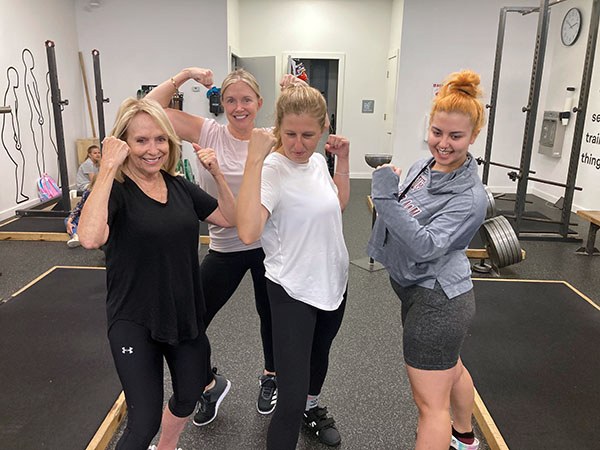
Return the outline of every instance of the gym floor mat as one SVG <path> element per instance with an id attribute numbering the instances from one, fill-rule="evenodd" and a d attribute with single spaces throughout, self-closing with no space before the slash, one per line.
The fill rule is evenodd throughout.
<path id="1" fill-rule="evenodd" d="M 462 359 L 472 375 L 476 389 L 494 423 L 489 429 L 497 428 L 501 436 L 485 435 L 491 449 L 534 450 L 561 448 L 597 448 L 600 437 L 598 423 L 600 355 L 597 348 L 600 341 L 600 308 L 564 281 L 526 281 L 487 279 L 478 279 L 473 282 L 478 309 L 462 351 Z"/>
<path id="2" fill-rule="evenodd" d="M 54 449 L 77 450 L 86 449 L 96 434 L 122 391 L 112 360 L 107 338 L 105 304 L 106 288 L 105 271 L 98 268 L 77 268 L 55 267 L 0 305 L 0 358 L 2 365 L 0 372 L 0 448 L 25 450 Z"/>
<path id="3" fill-rule="evenodd" d="M 64 222 L 64 218 L 58 217 L 16 217 L 11 220 L 5 222 L 0 225 L 0 240 L 49 241 L 60 241 L 65 242 L 69 239 L 69 235 L 67 234 Z"/>
<path id="4" fill-rule="evenodd" d="M 19 217 L 0 226 L 0 232 L 41 232 L 66 233 L 64 218 L 60 217 Z"/>

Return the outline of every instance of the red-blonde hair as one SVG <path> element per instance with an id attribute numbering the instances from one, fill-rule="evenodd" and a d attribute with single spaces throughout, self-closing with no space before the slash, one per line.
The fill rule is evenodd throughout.
<path id="1" fill-rule="evenodd" d="M 437 112 L 459 112 L 465 114 L 470 118 L 473 129 L 473 133 L 477 135 L 485 123 L 484 107 L 480 99 L 482 92 L 480 88 L 480 76 L 476 73 L 470 70 L 461 70 L 463 71 L 453 73 L 448 76 L 434 99 L 430 115 L 431 121 Z"/>

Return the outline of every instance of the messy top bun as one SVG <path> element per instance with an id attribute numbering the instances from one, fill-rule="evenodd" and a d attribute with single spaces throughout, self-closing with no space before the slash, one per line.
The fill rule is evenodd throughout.
<path id="1" fill-rule="evenodd" d="M 464 70 L 462 71 L 453 73 L 448 76 L 433 101 L 432 109 L 430 115 L 431 119 L 438 112 L 459 112 L 465 114 L 470 117 L 473 128 L 473 133 L 477 135 L 485 123 L 484 110 L 483 104 L 479 99 L 482 94 L 480 87 L 480 76 L 476 73 L 470 70 Z"/>

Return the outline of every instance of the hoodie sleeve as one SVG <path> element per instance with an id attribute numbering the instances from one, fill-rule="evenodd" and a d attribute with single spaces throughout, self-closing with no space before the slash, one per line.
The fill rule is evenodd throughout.
<path id="1" fill-rule="evenodd" d="M 388 239 L 393 238 L 402 246 L 408 257 L 418 263 L 429 261 L 440 257 L 452 250 L 465 249 L 472 236 L 466 236 L 474 226 L 473 204 L 473 196 L 467 195 L 457 195 L 448 201 L 444 208 L 434 214 L 426 225 L 422 225 L 397 201 L 398 195 L 398 178 L 391 168 L 383 168 L 373 172 L 372 185 L 372 198 L 378 215 L 378 219 L 383 221 L 389 235 Z"/>

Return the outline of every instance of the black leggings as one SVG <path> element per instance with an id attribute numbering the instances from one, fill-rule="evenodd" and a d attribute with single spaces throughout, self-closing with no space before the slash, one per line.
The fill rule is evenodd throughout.
<path id="1" fill-rule="evenodd" d="M 207 312 L 204 320 L 206 328 L 220 309 L 224 306 L 236 290 L 247 271 L 250 269 L 253 283 L 256 309 L 260 318 L 260 331 L 262 340 L 264 357 L 264 368 L 268 371 L 275 372 L 275 367 L 273 353 L 273 346 L 270 309 L 266 286 L 265 271 L 263 263 L 264 255 L 262 248 L 243 251 L 227 253 L 210 250 L 204 258 L 201 264 L 200 270 Z M 213 376 L 209 366 L 208 380 L 212 380 Z M 209 347 L 209 362 L 210 360 L 210 345 Z"/>
<path id="2" fill-rule="evenodd" d="M 164 395 L 163 378 L 163 357 L 167 361 L 172 379 L 173 394 L 169 401 L 169 409 L 176 417 L 187 417 L 192 413 L 206 383 L 206 368 L 208 341 L 203 331 L 196 339 L 181 342 L 177 345 L 171 345 L 153 340 L 145 327 L 129 321 L 119 320 L 111 326 L 108 336 L 114 361 L 126 398 L 128 414 L 126 427 L 116 447 L 117 450 L 146 450 L 159 429 L 161 422 Z"/>
<path id="3" fill-rule="evenodd" d="M 270 423 L 267 439 L 267 449 L 278 450 L 292 450 L 296 448 L 303 412 L 306 405 L 307 395 L 319 395 L 327 373 L 330 348 L 341 325 L 346 303 L 346 293 L 343 301 L 337 310 L 325 311 L 291 298 L 280 285 L 267 280 L 267 288 L 270 300 L 273 323 L 273 332 L 274 352 L 277 363 L 278 398 L 276 408 Z"/>

